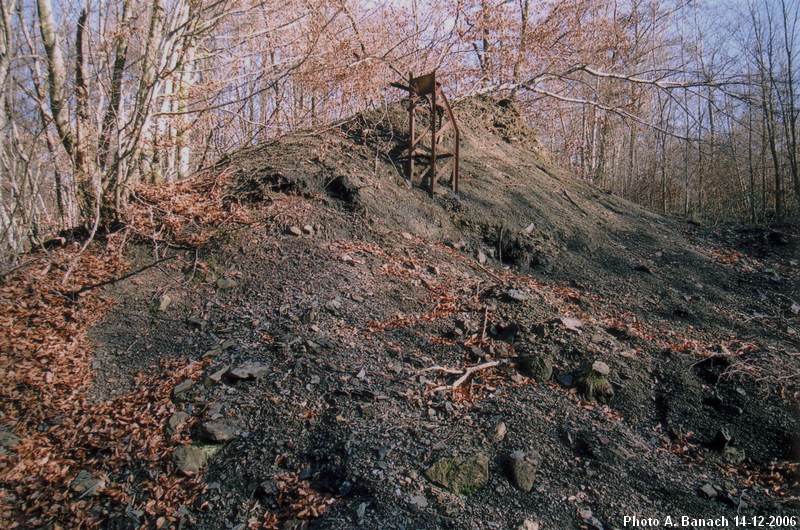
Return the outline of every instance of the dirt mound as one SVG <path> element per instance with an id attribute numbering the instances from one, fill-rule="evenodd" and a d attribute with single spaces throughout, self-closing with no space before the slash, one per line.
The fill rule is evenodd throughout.
<path id="1" fill-rule="evenodd" d="M 454 106 L 463 131 L 461 191 L 456 197 L 444 187 L 434 196 L 405 182 L 399 158 L 405 139 L 405 113 L 400 106 L 367 113 L 327 130 L 295 135 L 233 155 L 216 169 L 232 177 L 224 201 L 251 209 L 248 226 L 229 230 L 187 259 L 192 268 L 153 270 L 111 288 L 120 303 L 94 331 L 100 396 L 125 386 L 119 379 L 159 359 L 202 360 L 203 375 L 173 396 L 184 434 L 211 455 L 203 474 L 207 488 L 196 503 L 169 517 L 200 528 L 301 527 L 311 520 L 314 528 L 517 528 L 527 519 L 547 528 L 623 526 L 624 516 L 799 515 L 797 480 L 799 355 L 797 228 L 789 226 L 771 231 L 710 230 L 659 216 L 568 177 L 548 162 L 509 100 L 470 99 Z M 209 432 L 225 434 L 225 441 L 209 445 Z"/>

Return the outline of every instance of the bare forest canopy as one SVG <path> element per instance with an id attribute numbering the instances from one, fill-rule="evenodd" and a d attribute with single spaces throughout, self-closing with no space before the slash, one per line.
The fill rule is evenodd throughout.
<path id="1" fill-rule="evenodd" d="M 447 0 L 380 2 L 349 0 L 260 1 L 256 0 L 0 0 L 0 243 L 4 262 L 63 230 L 81 228 L 92 235 L 100 226 L 123 219 L 139 185 L 182 179 L 234 151 L 301 129 L 320 127 L 401 97 L 389 83 L 436 68 L 451 99 L 490 92 L 514 94 L 543 146 L 577 177 L 659 211 L 708 219 L 777 220 L 797 213 L 800 202 L 797 127 L 798 0 L 739 0 L 727 2 L 676 0 Z"/>

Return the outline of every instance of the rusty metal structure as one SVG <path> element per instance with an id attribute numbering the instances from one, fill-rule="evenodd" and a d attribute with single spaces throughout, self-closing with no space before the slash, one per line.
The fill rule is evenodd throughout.
<path id="1" fill-rule="evenodd" d="M 450 166 L 445 168 L 450 170 L 450 186 L 454 192 L 458 194 L 459 178 L 459 152 L 460 132 L 449 102 L 436 78 L 436 70 L 432 72 L 418 77 L 409 74 L 408 85 L 392 82 L 392 86 L 408 91 L 407 103 L 409 119 L 409 131 L 407 148 L 404 154 L 407 180 L 413 185 L 416 177 L 416 162 L 426 166 L 419 176 L 420 185 L 427 188 L 430 195 L 434 195 L 437 173 L 437 163 L 443 160 Z M 428 128 L 420 134 L 417 130 L 417 114 L 428 111 Z M 448 131 L 452 131 L 452 135 L 448 138 Z M 444 141 L 449 138 L 451 142 Z"/>

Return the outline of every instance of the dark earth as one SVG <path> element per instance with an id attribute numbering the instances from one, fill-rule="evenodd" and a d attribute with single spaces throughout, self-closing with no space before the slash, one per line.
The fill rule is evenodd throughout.
<path id="1" fill-rule="evenodd" d="M 800 229 L 796 226 L 748 227 L 706 224 L 662 216 L 571 178 L 548 161 L 508 100 L 471 99 L 455 105 L 463 133 L 460 194 L 454 196 L 442 179 L 435 196 L 404 181 L 399 153 L 405 139 L 405 115 L 399 107 L 370 112 L 321 132 L 300 133 L 235 155 L 214 169 L 232 176 L 227 200 L 253 208 L 259 222 L 227 231 L 197 252 L 177 250 L 190 268 L 167 261 L 106 289 L 118 303 L 94 331 L 97 398 L 129 390 L 136 371 L 157 371 L 160 361 L 177 358 L 205 363 L 204 377 L 174 390 L 175 414 L 165 429 L 189 431 L 194 443 L 176 451 L 176 472 L 200 474 L 208 487 L 183 518 L 184 528 L 248 528 L 266 522 L 280 528 L 463 529 L 623 528 L 624 517 L 800 516 L 797 464 L 800 453 Z M 115 518 L 112 528 L 136 527 L 136 513 Z M 133 266 L 152 261 L 151 248 L 141 245 Z"/>

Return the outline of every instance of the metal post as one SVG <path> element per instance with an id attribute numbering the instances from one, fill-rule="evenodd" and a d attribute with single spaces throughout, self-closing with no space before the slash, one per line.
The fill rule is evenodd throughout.
<path id="1" fill-rule="evenodd" d="M 413 74 L 409 72 L 409 137 L 408 150 L 407 173 L 408 184 L 413 187 L 414 167 L 415 121 L 415 95 L 412 86 Z"/>
<path id="2" fill-rule="evenodd" d="M 430 105 L 431 115 L 430 119 L 431 127 L 431 147 L 430 178 L 429 194 L 433 197 L 436 175 L 436 107 L 436 90 L 435 86 L 430 95 L 431 107 Z"/>

